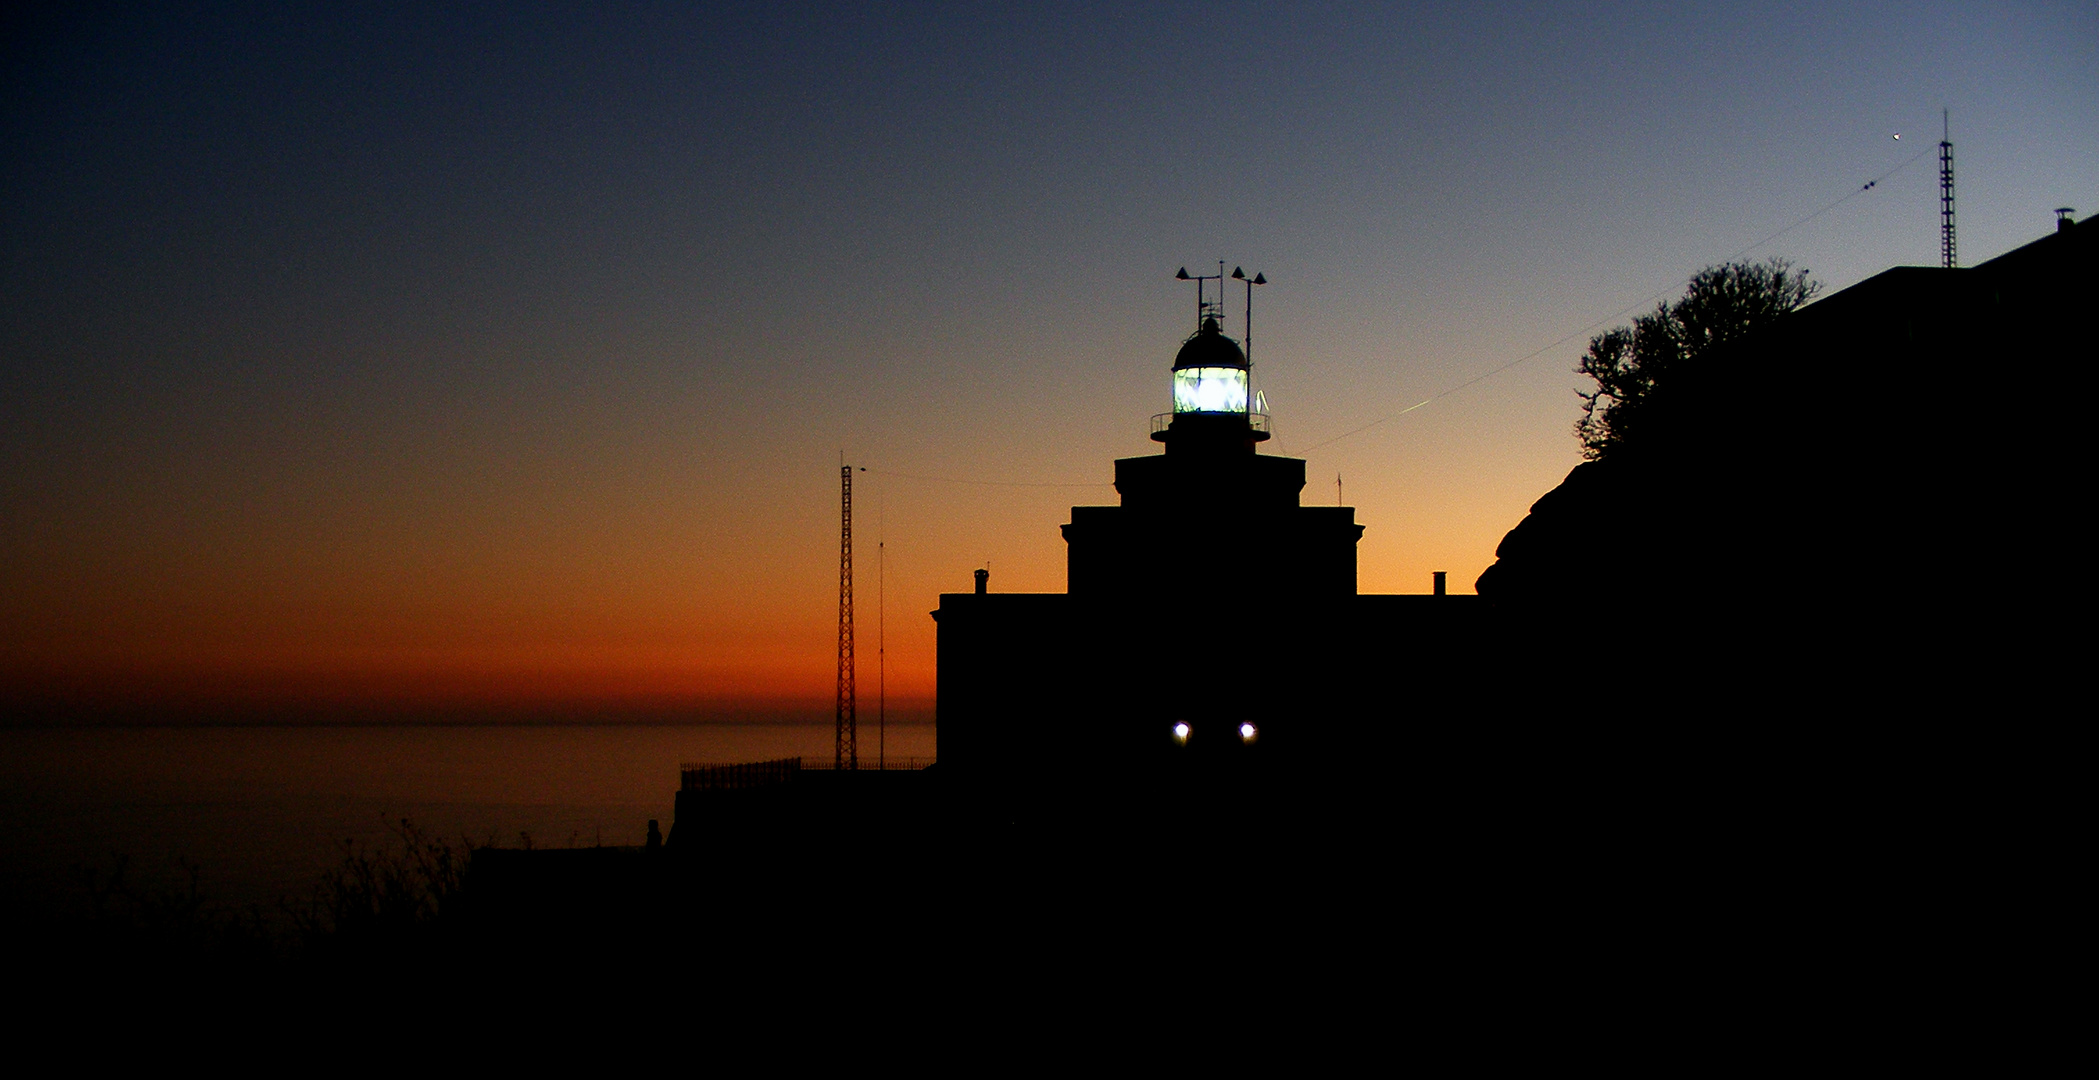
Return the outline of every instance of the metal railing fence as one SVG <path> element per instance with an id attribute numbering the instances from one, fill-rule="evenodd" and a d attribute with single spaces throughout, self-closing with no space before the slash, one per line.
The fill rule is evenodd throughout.
<path id="1" fill-rule="evenodd" d="M 721 763 L 687 762 L 680 765 L 681 789 L 689 791 L 733 791 L 769 787 L 789 782 L 801 771 L 832 771 L 836 768 L 830 758 L 791 757 L 750 763 Z M 887 759 L 861 758 L 857 771 L 918 771 L 934 763 L 936 759 L 931 757 L 901 756 Z"/>

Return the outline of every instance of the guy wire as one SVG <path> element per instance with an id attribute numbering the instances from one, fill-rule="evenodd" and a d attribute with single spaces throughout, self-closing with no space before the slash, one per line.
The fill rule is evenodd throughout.
<path id="1" fill-rule="evenodd" d="M 1597 320 L 1521 357 L 1450 387 L 1403 409 L 1303 449 L 1291 448 L 1295 454 L 1307 454 L 1404 415 L 1538 357 L 1683 287 L 1690 279 L 1686 278 L 1676 284 L 1665 286 L 1613 314 Z M 1803 226 L 1871 189 L 1933 151 L 1936 147 L 1928 147 L 1842 197 L 1726 257 L 1721 263 L 1731 262 Z"/>

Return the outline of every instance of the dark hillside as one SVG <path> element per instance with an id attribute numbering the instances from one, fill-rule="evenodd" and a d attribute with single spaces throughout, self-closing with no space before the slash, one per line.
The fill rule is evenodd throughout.
<path id="1" fill-rule="evenodd" d="M 2099 290 L 2099 225 L 2090 219 L 1971 269 L 1895 268 L 1809 306 L 1681 373 L 1645 441 L 1578 467 L 1506 536 L 1478 585 L 1526 653 L 1580 683 L 1611 690 L 1621 703 L 1666 712 L 1688 694 L 1761 710 L 1783 702 L 1882 707 L 1898 696 L 1943 706 L 1949 681 L 2034 628 L 2020 612 L 2059 573 L 2042 522 L 2073 488 L 2074 436 L 2089 422 L 2070 414 L 2069 396 L 2095 353 L 2083 307 Z"/>

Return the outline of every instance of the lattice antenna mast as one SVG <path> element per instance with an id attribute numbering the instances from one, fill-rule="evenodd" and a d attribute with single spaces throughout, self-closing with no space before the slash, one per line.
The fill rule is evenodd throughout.
<path id="1" fill-rule="evenodd" d="M 836 733 L 834 755 L 834 769 L 857 770 L 852 527 L 852 466 L 841 464 L 841 536 L 836 713 Z"/>
<path id="2" fill-rule="evenodd" d="M 1951 269 L 1958 266 L 1955 224 L 1955 197 L 1953 145 L 1950 141 L 1950 110 L 1942 110 L 1942 140 L 1939 146 L 1942 243 L 1942 267 Z"/>

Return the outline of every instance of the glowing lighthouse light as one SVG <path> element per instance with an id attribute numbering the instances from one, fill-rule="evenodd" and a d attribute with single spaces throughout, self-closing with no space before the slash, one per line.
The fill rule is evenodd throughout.
<path id="1" fill-rule="evenodd" d="M 1250 391 L 1249 362 L 1237 344 L 1222 334 L 1218 321 L 1214 316 L 1206 316 L 1201 322 L 1198 332 L 1184 343 L 1173 365 L 1172 376 L 1173 409 L 1175 413 L 1245 414 L 1248 410 Z"/>
<path id="2" fill-rule="evenodd" d="M 1248 373 L 1244 368 L 1217 366 L 1205 366 L 1173 370 L 1174 412 L 1246 413 L 1248 404 Z"/>
<path id="3" fill-rule="evenodd" d="M 1227 277 L 1221 260 L 1216 275 L 1190 275 L 1184 267 L 1175 277 L 1197 284 L 1197 330 L 1180 346 L 1171 368 L 1172 412 L 1154 418 L 1153 440 L 1186 447 L 1230 447 L 1269 439 L 1265 402 L 1251 383 L 1251 302 L 1253 286 L 1267 283 L 1260 273 L 1249 279 L 1237 268 Z M 1247 293 L 1246 320 L 1247 336 L 1237 341 L 1223 334 L 1224 302 L 1223 288 L 1227 280 L 1245 281 Z"/>

